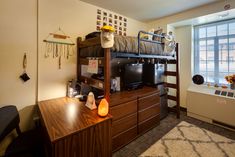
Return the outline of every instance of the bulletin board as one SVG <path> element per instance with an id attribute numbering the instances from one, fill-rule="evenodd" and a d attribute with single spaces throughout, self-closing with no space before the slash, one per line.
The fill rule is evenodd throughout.
<path id="1" fill-rule="evenodd" d="M 108 25 L 109 25 L 115 28 L 115 32 L 117 35 L 121 35 L 126 36 L 127 34 L 127 22 L 128 22 L 127 18 L 117 14 L 109 12 L 99 9 L 97 9 L 97 13 L 96 26 L 96 30 L 99 31 L 103 26 Z"/>

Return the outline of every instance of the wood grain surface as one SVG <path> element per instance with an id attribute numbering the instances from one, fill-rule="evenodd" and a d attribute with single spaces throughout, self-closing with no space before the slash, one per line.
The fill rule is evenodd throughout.
<path id="1" fill-rule="evenodd" d="M 109 157 L 112 155 L 111 140 L 111 124 L 112 126 L 111 114 L 104 118 L 99 117 L 96 110 L 91 110 L 86 107 L 82 102 L 75 98 L 69 98 L 61 98 L 43 101 L 39 102 L 39 110 L 41 115 L 42 125 L 44 129 L 45 137 L 48 137 L 45 143 L 47 149 L 47 155 L 53 157 Z"/>
<path id="2" fill-rule="evenodd" d="M 140 89 L 129 91 L 118 92 L 111 95 L 110 113 L 113 117 L 112 130 L 112 151 L 114 152 L 127 144 L 144 132 L 157 125 L 160 121 L 159 114 L 160 116 L 160 108 L 159 101 L 160 103 L 159 90 L 156 88 L 146 86 Z"/>
<path id="3" fill-rule="evenodd" d="M 54 143 L 53 146 L 52 150 L 53 150 L 52 156 L 55 157 L 111 157 L 111 137 L 110 139 L 111 134 L 110 127 L 107 126 L 111 126 L 111 121 L 105 121 L 97 125 L 93 126 L 88 129 L 83 130 L 76 134 L 74 134 L 65 138 Z"/>
<path id="4" fill-rule="evenodd" d="M 39 102 L 39 108 L 43 122 L 47 130 L 51 142 L 55 142 L 57 140 L 65 137 L 71 134 L 76 133 L 93 125 L 101 122 L 110 118 L 112 116 L 108 115 L 107 117 L 103 118 L 99 117 L 97 113 L 97 110 L 91 110 L 86 107 L 82 101 L 81 103 L 78 99 L 65 97 L 66 98 L 61 98 L 43 101 Z"/>
<path id="5" fill-rule="evenodd" d="M 146 86 L 140 89 L 128 91 L 117 92 L 112 94 L 110 97 L 110 106 L 113 106 L 118 105 L 122 103 L 129 102 L 127 101 L 135 100 L 140 97 L 143 97 L 154 94 L 159 93 L 159 90 L 157 88 L 149 87 Z"/>

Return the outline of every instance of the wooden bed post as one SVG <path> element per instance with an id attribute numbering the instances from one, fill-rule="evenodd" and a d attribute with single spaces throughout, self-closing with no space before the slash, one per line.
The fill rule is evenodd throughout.
<path id="1" fill-rule="evenodd" d="M 104 58 L 105 56 L 104 61 L 105 61 L 104 70 L 104 96 L 108 103 L 110 103 L 110 70 L 111 72 L 110 65 L 111 56 L 110 52 L 110 48 L 104 48 Z"/>
<path id="2" fill-rule="evenodd" d="M 81 73 L 81 69 L 80 56 L 79 49 L 80 51 L 80 45 L 81 39 L 79 36 L 77 39 L 77 73 L 76 77 L 77 75 L 77 80 L 80 80 Z"/>
<path id="3" fill-rule="evenodd" d="M 179 53 L 178 51 L 179 45 L 180 44 L 176 43 L 176 84 L 177 88 L 176 86 L 177 90 L 176 92 L 177 102 L 176 100 L 177 105 L 176 108 L 177 118 L 180 118 L 180 83 L 179 78 L 180 80 L 179 71 Z"/>

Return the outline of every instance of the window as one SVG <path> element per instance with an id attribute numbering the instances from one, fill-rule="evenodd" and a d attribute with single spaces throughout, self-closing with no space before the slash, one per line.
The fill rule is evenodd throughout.
<path id="1" fill-rule="evenodd" d="M 194 73 L 203 75 L 206 82 L 221 84 L 227 84 L 227 83 L 224 77 L 231 74 L 235 74 L 235 20 L 230 20 L 224 21 L 205 25 L 195 26 L 194 29 L 194 67 Z"/>

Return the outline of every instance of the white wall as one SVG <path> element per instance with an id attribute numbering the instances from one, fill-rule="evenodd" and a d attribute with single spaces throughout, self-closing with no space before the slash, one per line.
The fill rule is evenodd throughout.
<path id="1" fill-rule="evenodd" d="M 78 36 L 82 36 L 83 37 L 87 34 L 96 30 L 96 15 L 98 7 L 76 0 L 40 0 L 39 7 L 39 100 L 42 100 L 59 97 L 62 97 L 66 95 L 66 82 L 72 78 L 76 78 L 76 53 L 68 60 L 62 57 L 62 69 L 58 69 L 58 59 L 53 59 L 52 57 L 45 59 L 44 57 L 45 47 L 45 43 L 41 42 L 48 36 L 48 33 L 56 31 L 60 27 L 70 36 L 71 36 L 75 43 Z M 128 18 L 127 33 L 128 35 L 137 36 L 138 31 L 142 29 L 146 29 L 147 25 L 132 19 Z"/>
<path id="2" fill-rule="evenodd" d="M 179 59 L 180 66 L 179 64 L 180 72 L 180 100 L 181 100 L 180 104 L 182 107 L 186 107 L 186 103 L 187 89 L 191 83 L 191 56 L 192 52 L 191 47 L 192 29 L 192 26 L 186 26 L 182 27 L 179 27 L 175 29 L 176 42 L 179 43 L 179 50 L 180 54 Z"/>
<path id="3" fill-rule="evenodd" d="M 45 45 L 42 41 L 47 37 L 49 33 L 57 31 L 60 27 L 76 44 L 76 38 L 79 36 L 83 37 L 87 34 L 96 30 L 96 14 L 98 7 L 82 2 L 79 0 L 38 0 L 39 5 L 37 6 L 37 0 L 0 0 L 0 35 L 1 33 L 0 43 L 0 107 L 10 104 L 16 105 L 20 113 L 21 123 L 20 121 L 20 126 L 23 131 L 33 127 L 33 117 L 35 113 L 35 105 L 37 101 L 59 97 L 62 97 L 66 95 L 66 84 L 69 79 L 76 77 L 76 46 L 75 49 L 75 54 L 67 60 L 68 59 L 62 58 L 62 69 L 58 70 L 58 58 L 54 59 L 52 57 L 44 59 Z M 131 19 L 127 17 L 128 21 L 127 30 L 127 35 L 136 36 L 139 30 L 146 30 L 147 25 L 141 22 Z M 31 79 L 24 83 L 18 78 L 23 73 L 22 65 L 23 55 L 26 51 L 28 64 L 27 72 Z M 4 149 L 9 142 L 6 142 L 0 143 L 0 157 Z M 37 23 L 38 21 L 38 35 L 37 37 Z M 37 58 L 39 71 L 37 72 Z M 39 12 L 37 21 L 37 8 Z M 37 45 L 39 50 L 37 55 Z M 37 90 L 37 82 L 39 86 Z"/>
<path id="4" fill-rule="evenodd" d="M 36 0 L 21 0 L 17 1 L 13 0 L 0 0 L 0 36 L 1 34 L 0 43 L 0 107 L 7 105 L 16 105 L 20 111 L 21 121 L 20 126 L 23 131 L 26 128 L 31 128 L 33 124 L 32 116 L 34 113 L 34 106 L 36 99 L 36 68 L 37 45 L 36 38 L 37 40 L 36 28 L 37 24 L 36 17 Z M 27 53 L 28 60 L 27 68 L 27 72 L 30 77 L 30 80 L 24 83 L 18 78 L 23 72 L 22 64 L 23 58 L 24 53 Z M 2 149 L 3 150 L 10 141 L 8 140 L 5 142 L 0 143 L 0 157 L 3 153 Z"/>
<path id="5" fill-rule="evenodd" d="M 75 50 L 75 54 L 67 60 L 63 58 L 62 61 L 62 69 L 58 70 L 58 58 L 44 58 L 45 44 L 42 40 L 47 37 L 49 33 L 56 31 L 60 27 L 65 33 L 69 35 L 75 43 L 78 36 L 84 36 L 89 33 L 95 31 L 96 27 L 96 14 L 98 7 L 82 2 L 79 0 L 38 0 L 39 4 L 38 7 L 37 4 L 37 0 L 0 0 L 0 32 L 1 36 L 0 43 L 0 71 L 1 75 L 0 80 L 0 107 L 4 106 L 8 104 L 16 105 L 21 115 L 21 127 L 25 130 L 32 127 L 32 117 L 34 109 L 33 107 L 37 101 L 37 96 L 39 97 L 39 101 L 42 100 L 58 97 L 62 97 L 66 95 L 66 81 L 76 77 L 76 47 Z M 146 30 L 147 25 L 138 21 L 131 19 L 127 17 L 128 21 L 127 32 L 128 35 L 137 35 L 138 31 L 142 29 Z M 22 64 L 23 55 L 26 51 L 28 59 L 27 71 L 31 79 L 24 83 L 18 78 L 23 71 Z M 38 79 L 39 87 L 37 90 L 37 44 L 39 49 L 38 53 L 39 55 L 39 65 Z M 38 31 L 39 35 L 37 38 L 37 7 L 39 8 Z"/>
<path id="6" fill-rule="evenodd" d="M 187 93 L 186 92 L 191 82 L 191 78 L 192 68 L 191 64 L 192 58 L 191 60 L 192 46 L 192 41 L 191 30 L 190 26 L 183 27 L 177 28 L 173 28 L 170 24 L 177 22 L 195 18 L 198 17 L 210 14 L 219 12 L 224 11 L 224 6 L 225 4 L 229 4 L 231 5 L 231 9 L 235 8 L 235 1 L 233 0 L 228 0 L 226 1 L 221 1 L 196 8 L 176 14 L 162 18 L 158 19 L 154 21 L 148 22 L 149 28 L 155 28 L 159 27 L 163 28 L 165 33 L 166 32 L 173 31 L 173 32 L 176 37 L 176 41 L 179 42 L 180 48 L 179 46 L 180 62 L 180 105 L 183 107 L 187 107 L 186 104 Z M 174 95 L 174 92 L 170 92 L 173 93 Z M 173 82 L 175 81 L 170 81 Z"/>
<path id="7" fill-rule="evenodd" d="M 21 126 L 23 128 L 28 127 L 33 123 L 28 122 L 29 116 L 33 114 L 32 108 L 30 106 L 34 105 L 36 100 L 36 70 L 37 44 L 36 40 L 37 38 L 37 32 L 36 28 L 37 24 L 36 15 L 36 0 L 22 0 L 18 1 L 12 0 L 2 0 L 0 3 L 0 32 L 1 36 L 0 41 L 0 92 L 0 107 L 6 105 L 16 105 L 21 112 L 21 116 L 23 116 Z M 30 80 L 24 83 L 18 78 L 23 72 L 23 68 L 22 66 L 24 53 L 27 53 L 27 72 L 30 77 Z M 29 114 L 22 114 L 26 112 Z M 24 108 L 27 106 L 29 108 Z"/>

